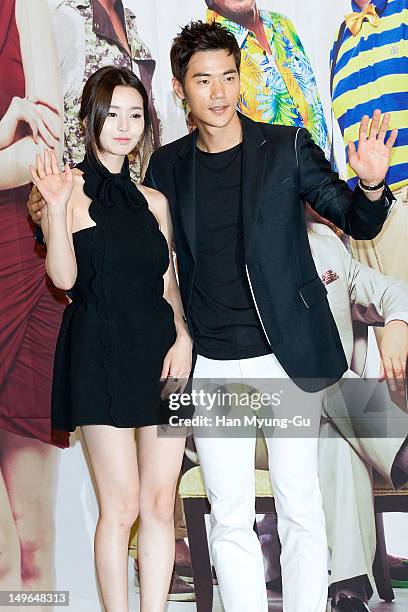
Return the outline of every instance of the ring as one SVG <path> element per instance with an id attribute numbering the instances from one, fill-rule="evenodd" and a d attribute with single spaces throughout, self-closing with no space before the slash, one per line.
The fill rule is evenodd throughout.
<path id="1" fill-rule="evenodd" d="M 174 376 L 170 375 L 169 374 L 168 379 L 171 379 L 175 382 L 179 381 L 178 380 L 178 378 Z"/>

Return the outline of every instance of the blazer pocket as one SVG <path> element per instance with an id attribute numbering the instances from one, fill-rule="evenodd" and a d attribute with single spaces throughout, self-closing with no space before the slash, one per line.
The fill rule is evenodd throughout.
<path id="1" fill-rule="evenodd" d="M 285 193 L 290 190 L 294 189 L 294 185 L 293 181 L 291 177 L 288 177 L 277 185 L 274 185 L 262 190 L 261 195 L 262 198 L 275 198 Z"/>
<path id="2" fill-rule="evenodd" d="M 298 291 L 303 301 L 307 308 L 309 308 L 325 299 L 327 295 L 327 290 L 325 286 L 322 282 L 319 277 L 316 277 L 312 280 L 298 288 Z"/>

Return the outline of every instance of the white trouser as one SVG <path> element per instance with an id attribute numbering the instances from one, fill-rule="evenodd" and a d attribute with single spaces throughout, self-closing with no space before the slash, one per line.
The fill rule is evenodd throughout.
<path id="1" fill-rule="evenodd" d="M 321 410 L 321 394 L 305 394 L 289 381 L 285 372 L 273 354 L 241 360 L 212 360 L 199 355 L 194 372 L 194 388 L 203 387 L 208 379 L 238 379 L 244 383 L 252 379 L 286 379 L 285 383 L 296 389 L 299 405 L 306 403 L 315 428 L 307 437 L 284 437 L 280 435 L 266 437 L 269 460 L 269 469 L 278 518 L 278 531 L 282 546 L 281 560 L 283 593 L 283 612 L 325 612 L 327 604 L 328 575 L 327 566 L 328 557 L 324 515 L 318 477 L 318 434 Z M 209 542 L 225 612 L 267 612 L 268 608 L 261 546 L 253 529 L 255 517 L 255 456 L 256 434 L 244 437 L 206 437 L 199 428 L 194 428 L 195 442 L 204 478 L 208 498 L 211 504 L 210 531 Z M 271 406 L 270 412 L 277 416 L 276 409 Z"/>

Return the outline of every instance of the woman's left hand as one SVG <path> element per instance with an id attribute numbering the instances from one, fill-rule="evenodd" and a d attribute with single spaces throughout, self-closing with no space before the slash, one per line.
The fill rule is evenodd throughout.
<path id="1" fill-rule="evenodd" d="M 192 365 L 192 342 L 190 337 L 186 332 L 178 336 L 175 342 L 166 354 L 163 364 L 160 380 L 166 380 L 161 395 L 163 399 L 173 393 L 182 393 L 187 384 Z"/>

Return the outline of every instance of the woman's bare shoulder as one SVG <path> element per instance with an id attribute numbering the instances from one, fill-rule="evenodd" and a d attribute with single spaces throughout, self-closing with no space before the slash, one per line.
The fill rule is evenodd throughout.
<path id="1" fill-rule="evenodd" d="M 77 168 L 74 167 L 72 170 L 73 180 L 73 189 L 71 197 L 71 206 L 76 207 L 89 204 L 89 199 L 84 192 L 84 183 L 83 172 Z"/>
<path id="2" fill-rule="evenodd" d="M 138 183 L 137 187 L 145 197 L 147 201 L 150 208 L 154 208 L 163 213 L 164 215 L 168 206 L 168 202 L 166 196 L 161 192 Z"/>

